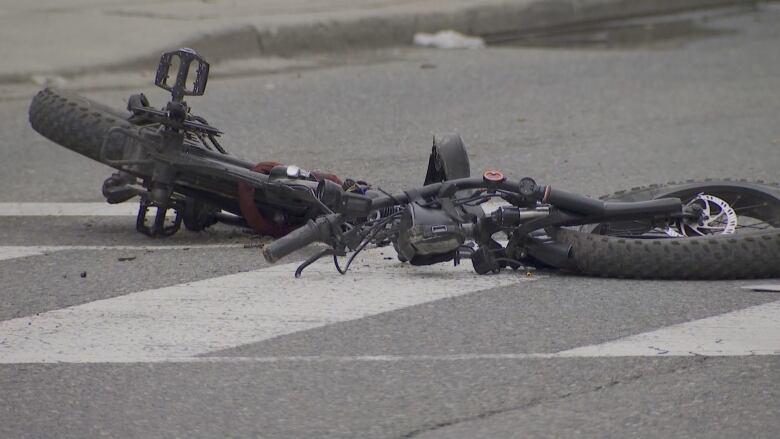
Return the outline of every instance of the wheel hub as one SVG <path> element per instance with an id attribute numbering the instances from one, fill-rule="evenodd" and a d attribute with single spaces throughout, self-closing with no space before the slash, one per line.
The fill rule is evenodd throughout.
<path id="1" fill-rule="evenodd" d="M 663 231 L 668 235 L 674 237 L 686 237 L 710 235 L 733 234 L 737 227 L 737 215 L 733 208 L 723 199 L 711 195 L 699 194 L 686 205 L 686 207 L 691 207 L 698 204 L 701 213 L 698 221 L 694 220 L 684 219 L 679 221 L 673 226 L 668 227 Z"/>

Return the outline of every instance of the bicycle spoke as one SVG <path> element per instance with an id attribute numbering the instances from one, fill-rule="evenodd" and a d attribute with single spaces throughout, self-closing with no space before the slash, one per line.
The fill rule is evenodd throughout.
<path id="1" fill-rule="evenodd" d="M 738 194 L 735 199 L 731 204 L 730 202 L 731 207 L 736 210 L 735 208 L 738 202 L 742 199 L 742 195 L 740 194 Z"/>
<path id="2" fill-rule="evenodd" d="M 710 221 L 715 221 L 717 220 L 725 214 L 725 212 L 724 210 L 720 210 L 722 211 L 716 215 L 715 216 L 710 218 Z"/>
<path id="3" fill-rule="evenodd" d="M 765 221 L 760 222 L 747 225 L 741 224 L 737 226 L 738 230 L 740 228 L 747 228 L 759 230 L 765 230 L 771 228 L 771 224 Z M 764 227 L 760 227 L 761 225 L 765 225 Z"/>
<path id="4" fill-rule="evenodd" d="M 736 212 L 747 210 L 759 207 L 766 207 L 767 205 L 767 203 L 762 203 L 760 204 L 756 204 L 747 206 L 743 206 L 738 209 L 734 209 L 733 205 L 732 208 Z"/>

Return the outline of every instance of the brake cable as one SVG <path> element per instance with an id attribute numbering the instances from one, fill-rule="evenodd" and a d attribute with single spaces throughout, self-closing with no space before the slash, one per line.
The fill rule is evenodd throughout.
<path id="1" fill-rule="evenodd" d="M 334 264 L 337 270 L 340 274 L 345 275 L 355 258 L 371 241 L 379 232 L 386 225 L 392 220 L 399 216 L 401 212 L 397 212 L 385 218 L 373 226 L 366 232 L 366 236 L 364 239 L 349 258 L 343 270 L 338 263 L 338 257 L 334 252 L 333 256 Z"/>

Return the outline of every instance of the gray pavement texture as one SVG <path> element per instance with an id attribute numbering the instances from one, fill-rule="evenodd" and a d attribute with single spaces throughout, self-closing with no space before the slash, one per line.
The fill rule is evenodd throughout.
<path id="1" fill-rule="evenodd" d="M 43 0 L 31 2 L 4 0 L 0 2 L 0 82 L 44 82 L 98 71 L 146 68 L 155 62 L 163 51 L 182 46 L 193 47 L 213 61 L 271 55 L 287 55 L 304 52 L 410 44 L 415 32 L 453 29 L 472 34 L 478 34 L 537 29 L 574 23 L 735 3 L 752 4 L 756 0 L 317 0 L 195 0 L 133 1 Z"/>
<path id="2" fill-rule="evenodd" d="M 545 352 L 596 343 L 778 300 L 778 294 L 742 291 L 743 282 L 659 282 L 598 279 L 538 272 L 534 281 L 482 291 L 214 352 L 205 356 L 280 356 L 289 360 L 261 363 L 217 361 L 210 363 L 0 364 L 0 438 L 154 437 L 373 438 L 462 438 L 605 437 L 692 438 L 777 437 L 780 357 L 581 358 L 436 360 L 412 355 Z M 775 6 L 707 22 L 707 38 L 673 40 L 632 49 L 539 50 L 509 46 L 464 52 L 405 49 L 370 52 L 283 71 L 213 80 L 205 97 L 190 100 L 196 111 L 227 132 L 223 144 L 238 155 L 330 169 L 344 176 L 369 176 L 392 190 L 422 181 L 432 132 L 461 131 L 469 148 L 473 173 L 496 165 L 513 175 L 528 175 L 557 186 L 595 195 L 648 183 L 703 177 L 739 177 L 777 181 L 780 162 L 780 10 Z M 0 320 L 174 284 L 265 267 L 254 248 L 225 249 L 71 251 L 0 261 Z M 0 188 L 0 201 L 98 201 L 100 183 L 111 171 L 41 138 L 26 125 L 26 100 L 0 101 Z M 164 245 L 133 233 L 133 218 L 0 218 L 0 245 Z M 168 243 L 252 243 L 241 232 L 219 227 L 204 234 L 182 233 Z M 121 109 L 129 91 L 90 90 L 88 96 Z M 399 355 L 394 361 L 351 361 L 328 356 Z M 349 295 L 362 293 L 350 288 L 350 278 L 333 275 Z M 143 89 L 155 103 L 164 103 L 165 95 L 148 87 Z M 320 361 L 294 361 L 296 355 L 316 355 Z"/>
<path id="3" fill-rule="evenodd" d="M 776 182 L 780 133 L 775 129 L 779 103 L 772 91 L 780 89 L 778 29 L 774 27 L 777 5 L 760 14 L 749 13 L 706 24 L 709 28 L 733 31 L 694 42 L 683 40 L 641 50 L 520 50 L 510 47 L 465 52 L 401 49 L 356 56 L 348 63 L 212 82 L 205 96 L 189 100 L 195 111 L 225 132 L 222 142 L 230 152 L 253 161 L 276 159 L 308 168 L 328 169 L 338 175 L 373 179 L 387 189 L 398 190 L 422 179 L 433 133 L 461 132 L 469 151 L 474 172 L 496 166 L 595 196 L 646 184 L 705 177 L 762 179 Z M 101 201 L 100 184 L 107 175 L 107 168 L 52 144 L 31 129 L 24 116 L 29 100 L 10 101 L 0 109 L 5 131 L 18 137 L 4 142 L 4 153 L 16 158 L 0 162 L 3 186 L 0 201 Z M 167 99 L 165 93 L 147 84 L 146 88 L 88 92 L 88 96 L 122 110 L 130 93 L 143 90 L 158 107 Z M 56 241 L 74 239 L 68 234 L 47 238 Z M 78 239 L 90 240 L 98 228 Z M 58 227 L 58 222 L 28 227 Z M 44 234 L 30 238 L 39 243 Z"/>

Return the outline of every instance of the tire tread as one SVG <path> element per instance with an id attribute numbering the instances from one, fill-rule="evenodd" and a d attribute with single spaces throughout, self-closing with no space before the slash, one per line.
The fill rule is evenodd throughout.
<path id="1" fill-rule="evenodd" d="M 33 129 L 50 140 L 60 145 L 99 162 L 101 148 L 109 130 L 114 127 L 133 127 L 130 123 L 124 119 L 120 112 L 104 106 L 85 97 L 49 88 L 40 91 L 33 99 L 29 108 L 29 119 Z"/>

